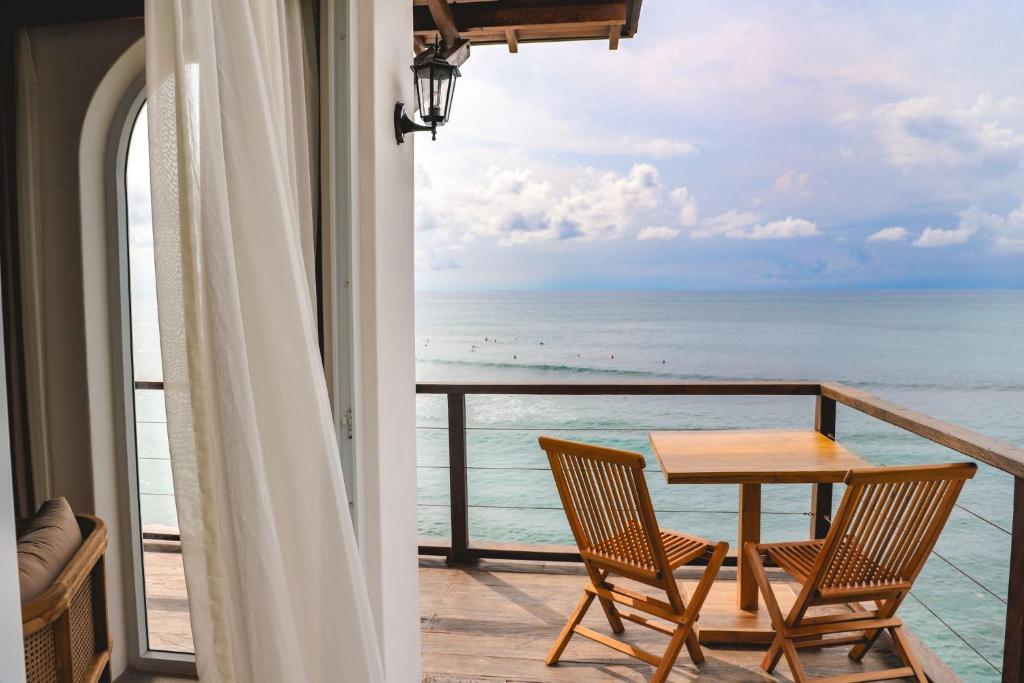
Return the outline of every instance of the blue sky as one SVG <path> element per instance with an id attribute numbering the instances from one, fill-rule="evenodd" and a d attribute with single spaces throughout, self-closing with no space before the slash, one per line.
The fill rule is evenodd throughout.
<path id="1" fill-rule="evenodd" d="M 457 86 L 451 119 L 434 141 L 416 136 L 416 277 L 419 290 L 482 289 L 759 289 L 1024 287 L 1024 39 L 1024 4 L 1018 2 L 692 2 L 688 0 L 644 0 L 639 32 L 614 52 L 601 42 L 522 45 L 515 56 L 502 47 L 475 47 Z"/>

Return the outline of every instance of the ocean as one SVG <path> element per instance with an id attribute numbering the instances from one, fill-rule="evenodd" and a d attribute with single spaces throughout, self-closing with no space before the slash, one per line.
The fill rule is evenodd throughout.
<path id="1" fill-rule="evenodd" d="M 418 381 L 585 382 L 664 380 L 822 380 L 843 382 L 899 404 L 1024 447 L 1024 291 L 867 291 L 815 293 L 597 292 L 420 293 L 415 306 Z M 737 492 L 734 486 L 666 486 L 648 446 L 647 432 L 654 429 L 809 428 L 813 425 L 814 397 L 592 397 L 468 396 L 467 400 L 470 525 L 471 540 L 567 544 L 573 543 L 537 436 L 548 434 L 639 451 L 648 458 L 647 478 L 661 525 L 735 543 Z M 984 464 L 965 491 L 901 615 L 966 681 L 999 681 L 1007 587 L 1012 479 Z M 444 396 L 418 396 L 417 439 L 420 535 L 448 536 L 447 418 Z M 871 463 L 889 465 L 962 460 L 966 457 L 841 406 L 837 418 L 837 439 Z M 765 486 L 762 538 L 767 541 L 806 538 L 810 486 Z"/>

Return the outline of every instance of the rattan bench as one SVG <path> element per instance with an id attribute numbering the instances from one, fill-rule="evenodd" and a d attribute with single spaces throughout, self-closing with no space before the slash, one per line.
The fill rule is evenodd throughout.
<path id="1" fill-rule="evenodd" d="M 26 678 L 28 683 L 91 683 L 111 680 L 110 663 L 111 644 L 108 634 L 104 569 L 104 555 L 107 543 L 106 526 L 102 520 L 88 515 L 75 515 L 84 540 L 76 553 L 46 591 L 22 606 Z"/>

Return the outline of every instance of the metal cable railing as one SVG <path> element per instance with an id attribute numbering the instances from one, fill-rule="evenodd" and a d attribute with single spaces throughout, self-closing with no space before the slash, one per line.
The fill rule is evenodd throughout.
<path id="1" fill-rule="evenodd" d="M 957 503 L 955 507 L 979 522 L 1010 536 L 1014 554 L 1020 545 L 1021 517 L 1020 504 L 1024 499 L 1024 451 L 893 405 L 857 390 L 839 385 L 798 383 L 680 383 L 676 385 L 595 385 L 580 393 L 580 388 L 569 385 L 425 385 L 428 393 L 448 395 L 450 409 L 452 395 L 479 394 L 529 394 L 534 393 L 568 395 L 600 394 L 639 395 L 707 395 L 710 391 L 722 395 L 753 394 L 770 395 L 817 395 L 822 400 L 837 402 L 982 461 L 1017 478 L 1012 530 L 963 504 Z M 1009 595 L 1005 598 L 944 554 L 933 550 L 932 554 L 948 567 L 1006 608 L 1007 614 L 1006 646 L 1001 667 L 984 654 L 982 649 L 940 615 L 940 610 L 928 605 L 916 591 L 911 593 L 914 601 L 994 672 L 1002 674 L 1004 680 L 1015 680 L 1024 660 L 1019 624 L 1011 616 L 1020 611 L 1021 596 L 1011 578 Z M 678 427 L 616 426 L 605 427 L 579 426 L 537 428 L 518 426 L 492 426 L 466 427 L 464 411 L 461 416 L 463 453 L 466 432 L 516 432 L 639 433 L 651 431 L 670 431 Z M 464 490 L 460 493 L 466 509 L 562 511 L 557 505 L 501 505 L 490 503 L 470 504 Z M 550 471 L 542 466 L 491 466 L 469 465 L 463 455 L 459 468 L 468 471 Z M 734 510 L 655 508 L 658 513 L 736 515 Z M 814 517 L 814 513 L 764 509 L 761 514 Z M 451 423 L 447 425 L 421 425 L 416 430 L 435 432 L 448 431 L 451 450 Z M 451 465 L 418 464 L 420 470 L 452 470 Z M 418 507 L 455 509 L 454 503 L 421 503 Z M 169 534 L 146 534 L 147 538 L 171 539 Z M 1011 556 L 1011 577 L 1021 562 Z M 139 389 L 159 389 L 155 382 L 150 384 Z M 158 420 L 139 423 L 158 424 Z M 655 469 L 646 474 L 657 475 Z"/>
<path id="2" fill-rule="evenodd" d="M 996 673 L 999 674 L 1003 672 L 1002 668 L 995 664 L 988 658 L 974 645 L 968 640 L 917 595 L 913 591 L 909 591 L 910 596 L 938 621 L 970 650 Z"/>

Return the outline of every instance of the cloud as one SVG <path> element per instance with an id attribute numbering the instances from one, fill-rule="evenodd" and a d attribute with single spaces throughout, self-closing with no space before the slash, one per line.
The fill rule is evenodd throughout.
<path id="1" fill-rule="evenodd" d="M 921 235 L 913 242 L 913 246 L 929 248 L 941 247 L 965 243 L 973 236 L 975 230 L 966 228 L 962 226 L 955 229 L 925 228 Z"/>
<path id="2" fill-rule="evenodd" d="M 735 239 L 760 240 L 767 239 L 789 239 L 814 236 L 821 234 L 814 222 L 798 218 L 788 217 L 784 219 L 763 223 L 759 214 L 752 212 L 741 212 L 730 210 L 704 222 L 690 233 L 693 239 L 706 239 L 716 237 Z"/>
<path id="3" fill-rule="evenodd" d="M 417 196 L 416 228 L 420 232 L 432 231 L 434 242 L 471 242 L 482 237 L 496 237 L 499 247 L 554 240 L 607 241 L 634 235 L 639 239 L 667 239 L 666 231 L 694 225 L 698 220 L 697 202 L 686 187 L 667 187 L 655 165 L 640 163 L 634 165 L 624 174 L 587 167 L 577 170 L 568 181 L 541 179 L 531 170 L 491 168 L 473 182 L 433 182 L 427 169 L 419 168 L 419 186 L 429 189 Z"/>
<path id="4" fill-rule="evenodd" d="M 907 229 L 899 226 L 894 226 L 881 229 L 867 237 L 867 242 L 893 242 L 902 241 L 906 239 L 908 235 Z"/>
<path id="5" fill-rule="evenodd" d="M 1009 214 L 1006 219 L 993 226 L 997 234 L 994 244 L 997 250 L 1008 252 L 1024 253 L 1024 198 L 1019 207 Z"/>
<path id="6" fill-rule="evenodd" d="M 661 240 L 670 240 L 676 238 L 681 233 L 680 229 L 661 226 L 652 226 L 641 229 L 636 238 L 638 241 Z"/>
<path id="7" fill-rule="evenodd" d="M 922 167 L 1001 164 L 1019 165 L 1024 148 L 1024 99 L 1016 97 L 997 99 L 983 92 L 970 106 L 959 108 L 938 97 L 918 97 L 906 99 L 876 108 L 870 116 L 876 127 L 876 134 L 888 163 L 903 169 Z"/>
<path id="8" fill-rule="evenodd" d="M 809 177 L 807 173 L 799 173 L 794 170 L 788 170 L 776 179 L 774 189 L 784 192 L 800 193 L 804 191 L 808 185 Z"/>
<path id="9" fill-rule="evenodd" d="M 672 200 L 678 207 L 678 221 L 680 225 L 687 226 L 691 226 L 696 224 L 698 219 L 698 206 L 696 200 L 686 187 L 678 187 L 673 189 L 670 196 Z"/>
<path id="10" fill-rule="evenodd" d="M 1005 217 L 995 214 L 982 211 L 976 207 L 971 207 L 965 214 L 973 224 L 986 229 L 993 235 L 993 247 L 998 251 L 1016 253 L 1024 253 L 1024 198 L 1020 205 L 1008 213 Z"/>
<path id="11" fill-rule="evenodd" d="M 1009 253 L 1024 253 L 1024 198 L 1019 206 L 1004 216 L 984 211 L 979 206 L 972 206 L 960 213 L 960 219 L 957 227 L 953 229 L 927 227 L 912 244 L 919 247 L 942 247 L 966 243 L 977 234 L 984 233 L 990 237 L 992 247 L 997 251 Z"/>
<path id="12" fill-rule="evenodd" d="M 960 221 L 958 227 L 954 229 L 949 229 L 926 227 L 918 238 L 912 242 L 913 246 L 928 248 L 942 247 L 965 243 L 982 228 L 991 214 L 986 214 L 977 207 L 971 207 L 960 214 Z"/>

